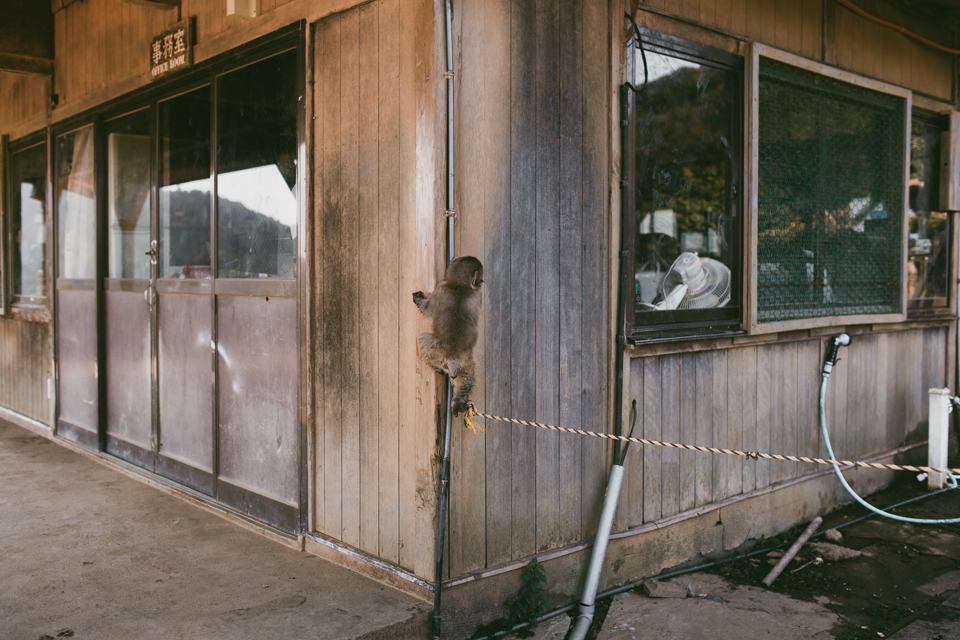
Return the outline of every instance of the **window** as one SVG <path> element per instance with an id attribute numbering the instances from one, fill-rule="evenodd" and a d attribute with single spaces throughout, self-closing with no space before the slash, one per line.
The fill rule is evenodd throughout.
<path id="1" fill-rule="evenodd" d="M 840 80 L 760 55 L 759 68 L 757 258 L 757 324 L 856 316 L 852 322 L 902 317 L 902 250 L 906 111 L 908 103 L 904 95 L 882 92 Z"/>
<path id="2" fill-rule="evenodd" d="M 56 196 L 58 227 L 58 270 L 60 278 L 75 280 L 94 280 L 96 273 L 96 209 L 94 167 L 94 133 L 92 125 L 58 137 L 56 147 Z"/>
<path id="3" fill-rule="evenodd" d="M 297 96 L 296 91 L 297 57 L 294 49 L 220 76 L 217 82 L 217 116 L 218 278 L 254 278 L 295 279 L 297 205 L 295 188 L 297 175 Z"/>
<path id="4" fill-rule="evenodd" d="M 160 189 L 159 216 L 160 251 L 159 264 L 160 277 L 172 279 L 212 279 L 210 229 L 212 188 L 210 150 L 210 86 L 204 86 L 192 91 L 158 103 L 159 121 L 159 185 Z"/>
<path id="5" fill-rule="evenodd" d="M 912 117 L 908 223 L 908 252 L 907 273 L 908 309 L 915 314 L 948 309 L 951 226 L 949 213 L 943 211 L 939 203 L 940 187 L 941 134 L 948 126 L 943 116 L 914 109 Z"/>
<path id="6" fill-rule="evenodd" d="M 634 284 L 633 327 L 634 335 L 740 330 L 739 252 L 741 225 L 742 58 L 640 29 L 644 53 L 635 50 L 633 106 L 627 144 L 634 166 L 625 167 L 625 177 L 631 182 L 633 215 L 624 218 L 631 225 Z"/>
<path id="7" fill-rule="evenodd" d="M 42 306 L 46 304 L 47 291 L 46 262 L 47 213 L 46 188 L 47 144 L 40 143 L 11 154 L 10 210 L 11 214 L 9 222 L 10 278 L 12 301 L 15 306 Z"/>

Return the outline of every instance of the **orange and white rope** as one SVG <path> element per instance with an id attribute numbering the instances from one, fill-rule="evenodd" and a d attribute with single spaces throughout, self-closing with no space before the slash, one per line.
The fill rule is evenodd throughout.
<path id="1" fill-rule="evenodd" d="M 888 470 L 933 473 L 960 474 L 960 469 L 939 468 L 923 466 L 903 465 L 863 461 L 837 460 L 788 455 L 743 451 L 738 450 L 668 442 L 610 434 L 556 426 L 480 413 L 471 402 L 468 406 L 464 419 L 467 427 L 476 432 L 485 430 L 474 418 L 481 418 L 539 428 L 553 431 L 622 442 L 630 442 L 644 445 L 744 457 L 755 460 L 759 459 L 808 463 L 823 465 L 838 465 L 842 467 L 882 469 Z"/>

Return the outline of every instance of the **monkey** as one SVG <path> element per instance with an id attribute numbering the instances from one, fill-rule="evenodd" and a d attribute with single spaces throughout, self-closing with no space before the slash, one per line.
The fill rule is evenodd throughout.
<path id="1" fill-rule="evenodd" d="M 421 357 L 433 369 L 450 377 L 453 389 L 452 409 L 455 415 L 465 411 L 474 383 L 474 366 L 472 350 L 479 337 L 480 291 L 483 280 L 483 266 L 477 258 L 470 256 L 458 257 L 449 264 L 443 278 L 434 290 L 426 295 L 420 291 L 413 293 L 413 301 L 424 315 L 432 320 L 433 333 L 423 333 L 419 339 Z"/>

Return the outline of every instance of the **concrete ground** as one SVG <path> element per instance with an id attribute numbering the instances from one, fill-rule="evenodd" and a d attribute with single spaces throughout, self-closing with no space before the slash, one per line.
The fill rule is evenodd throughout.
<path id="1" fill-rule="evenodd" d="M 267 539 L 20 428 L 0 421 L 0 638 L 6 640 L 43 640 L 47 638 L 106 639 L 196 639 L 265 640 L 273 638 L 322 639 L 424 637 L 428 606 L 418 600 L 338 566 Z"/>

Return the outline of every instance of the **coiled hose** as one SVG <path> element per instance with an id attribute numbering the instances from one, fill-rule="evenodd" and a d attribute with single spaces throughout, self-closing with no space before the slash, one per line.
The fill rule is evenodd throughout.
<path id="1" fill-rule="evenodd" d="M 833 367 L 837 361 L 837 355 L 840 347 L 850 344 L 849 334 L 843 333 L 834 338 L 823 368 L 819 399 L 819 411 L 821 432 L 829 459 L 836 460 L 827 430 L 825 411 L 825 397 L 827 382 Z M 898 521 L 916 524 L 953 524 L 960 523 L 960 518 L 944 519 L 921 519 L 895 515 L 873 506 L 856 493 L 848 483 L 842 473 L 839 466 L 835 462 L 832 466 L 837 477 L 848 494 L 861 505 L 878 515 Z M 953 489 L 958 487 L 957 477 L 952 474 L 946 474 L 950 484 L 948 488 Z"/>

